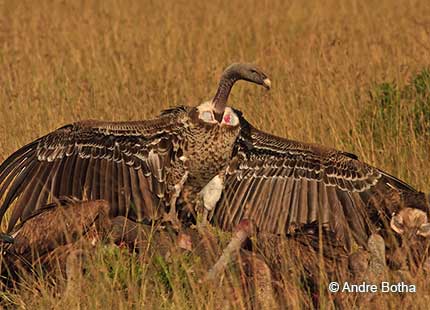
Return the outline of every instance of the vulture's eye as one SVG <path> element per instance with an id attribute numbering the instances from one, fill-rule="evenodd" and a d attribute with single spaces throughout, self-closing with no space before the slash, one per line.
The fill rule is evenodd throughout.
<path id="1" fill-rule="evenodd" d="M 205 121 L 214 121 L 214 118 L 212 113 L 208 111 L 205 111 L 201 113 L 201 119 Z"/>
<path id="2" fill-rule="evenodd" d="M 260 73 L 255 70 L 253 70 L 251 71 L 254 76 L 256 77 L 260 77 L 261 76 Z"/>

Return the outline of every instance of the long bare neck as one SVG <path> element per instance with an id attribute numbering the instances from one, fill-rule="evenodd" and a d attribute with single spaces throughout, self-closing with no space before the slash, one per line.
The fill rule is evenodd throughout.
<path id="1" fill-rule="evenodd" d="M 232 88 L 234 84 L 238 79 L 236 75 L 232 72 L 225 72 L 222 77 L 219 84 L 217 91 L 212 101 L 215 107 L 217 113 L 223 113 L 224 110 L 230 93 Z"/>

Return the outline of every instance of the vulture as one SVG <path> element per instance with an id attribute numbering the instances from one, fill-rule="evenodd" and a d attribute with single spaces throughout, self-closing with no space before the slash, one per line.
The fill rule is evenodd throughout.
<path id="1" fill-rule="evenodd" d="M 8 260 L 26 263 L 30 265 L 38 259 L 62 246 L 76 242 L 83 236 L 94 244 L 97 238 L 106 238 L 112 227 L 112 222 L 108 215 L 109 211 L 109 206 L 107 202 L 103 200 L 99 200 L 87 202 L 68 199 L 61 199 L 54 203 L 48 204 L 39 209 L 28 218 L 15 227 L 13 232 L 9 235 L 3 234 L 3 238 L 0 238 L 5 252 L 3 254 Z"/>
<path id="2" fill-rule="evenodd" d="M 101 242 L 110 241 L 111 237 L 119 237 L 120 233 L 113 234 L 113 222 L 109 217 L 109 203 L 103 200 L 89 201 L 80 201 L 69 198 L 64 198 L 40 208 L 24 221 L 14 227 L 14 231 L 9 235 L 4 234 L 0 235 L 0 272 L 1 276 L 0 285 L 13 286 L 15 281 L 19 281 L 24 271 L 37 272 L 41 270 L 52 275 L 57 274 L 58 269 L 68 272 L 70 260 L 77 256 L 83 258 Z M 115 227 L 117 232 L 122 227 Z"/>
<path id="3" fill-rule="evenodd" d="M 154 120 L 127 122 L 84 121 L 65 126 L 21 148 L 4 161 L 0 168 L 0 220 L 4 217 L 6 211 L 12 206 L 7 232 L 11 231 L 18 221 L 23 221 L 41 206 L 62 196 L 72 196 L 78 199 L 104 199 L 110 203 L 112 216 L 123 215 L 140 221 L 173 220 L 177 216 L 182 219 L 204 212 L 208 213 L 210 221 L 222 229 L 231 230 L 243 219 L 250 219 L 259 231 L 287 236 L 303 229 L 313 231 L 323 229 L 333 233 L 336 238 L 350 248 L 355 243 L 366 245 L 369 236 L 382 228 L 389 229 L 391 215 L 406 207 L 417 208 L 428 214 L 428 200 L 425 195 L 392 175 L 361 161 L 353 154 L 318 145 L 294 141 L 269 134 L 255 128 L 243 116 L 241 112 L 226 105 L 232 87 L 237 80 L 246 80 L 270 89 L 272 83 L 261 70 L 251 64 L 233 64 L 224 71 L 214 98 L 195 107 L 182 106 L 164 111 Z"/>
<path id="4" fill-rule="evenodd" d="M 218 89 L 213 99 L 194 107 L 178 107 L 163 111 L 159 117 L 152 120 L 123 122 L 83 121 L 64 126 L 26 145 L 7 158 L 0 166 L 0 221 L 2 221 L 7 210 L 13 205 L 8 222 L 7 232 L 11 232 L 18 222 L 23 222 L 46 204 L 55 203 L 60 197 L 73 197 L 80 200 L 94 200 L 103 199 L 109 202 L 111 216 L 122 215 L 140 221 L 151 221 L 163 219 L 174 222 L 176 214 L 176 203 L 179 198 L 185 212 L 194 212 L 193 207 L 201 201 L 200 192 L 208 182 L 228 165 L 240 130 L 239 116 L 226 103 L 231 90 L 236 81 L 243 80 L 270 88 L 270 81 L 260 69 L 250 64 L 233 64 L 223 72 Z"/>

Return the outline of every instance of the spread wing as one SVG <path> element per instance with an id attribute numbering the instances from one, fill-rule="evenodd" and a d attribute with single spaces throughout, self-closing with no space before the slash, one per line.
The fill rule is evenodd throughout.
<path id="1" fill-rule="evenodd" d="M 0 199 L 3 203 L 0 208 L 0 221 L 11 204 L 13 208 L 9 222 L 8 231 L 12 229 L 18 220 L 23 220 L 40 207 L 62 196 L 73 196 L 79 199 L 104 199 L 110 202 L 112 215 L 118 214 L 138 217 L 155 218 L 166 193 L 166 175 L 180 147 L 180 133 L 184 126 L 185 108 L 178 108 L 165 113 L 158 119 L 146 121 L 126 122 L 109 122 L 87 121 L 65 126 L 21 148 L 4 161 L 0 168 Z"/>
<path id="2" fill-rule="evenodd" d="M 224 192 L 215 210 L 213 219 L 224 229 L 231 229 L 244 217 L 250 218 L 261 231 L 279 234 L 293 233 L 297 228 L 315 225 L 320 225 L 334 232 L 341 241 L 350 243 L 353 238 L 365 244 L 370 225 L 378 220 L 382 212 L 388 212 L 383 205 L 384 195 L 393 190 L 414 191 L 411 187 L 399 180 L 375 168 L 360 162 L 355 155 L 334 150 L 311 144 L 306 144 L 277 137 L 262 132 L 254 128 L 241 117 L 241 133 L 236 143 L 235 153 L 227 171 Z"/>

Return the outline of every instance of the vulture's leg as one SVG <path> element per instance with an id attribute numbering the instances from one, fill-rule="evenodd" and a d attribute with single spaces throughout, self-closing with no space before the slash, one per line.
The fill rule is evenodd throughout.
<path id="1" fill-rule="evenodd" d="M 198 226 L 204 226 L 208 223 L 209 212 L 213 210 L 220 199 L 222 192 L 224 188 L 224 182 L 225 176 L 224 172 L 217 175 L 209 181 L 207 185 L 201 190 L 199 194 L 202 199 L 203 203 L 203 217 L 201 223 L 198 223 Z"/>
<path id="2" fill-rule="evenodd" d="M 188 177 L 188 172 L 185 172 L 183 176 L 180 181 L 174 186 L 174 190 L 171 196 L 169 203 L 170 208 L 169 212 L 164 214 L 163 218 L 163 222 L 171 222 L 174 228 L 180 230 L 178 229 L 182 226 L 178 218 L 176 210 L 176 202 L 182 191 L 184 184 L 186 181 Z"/>

